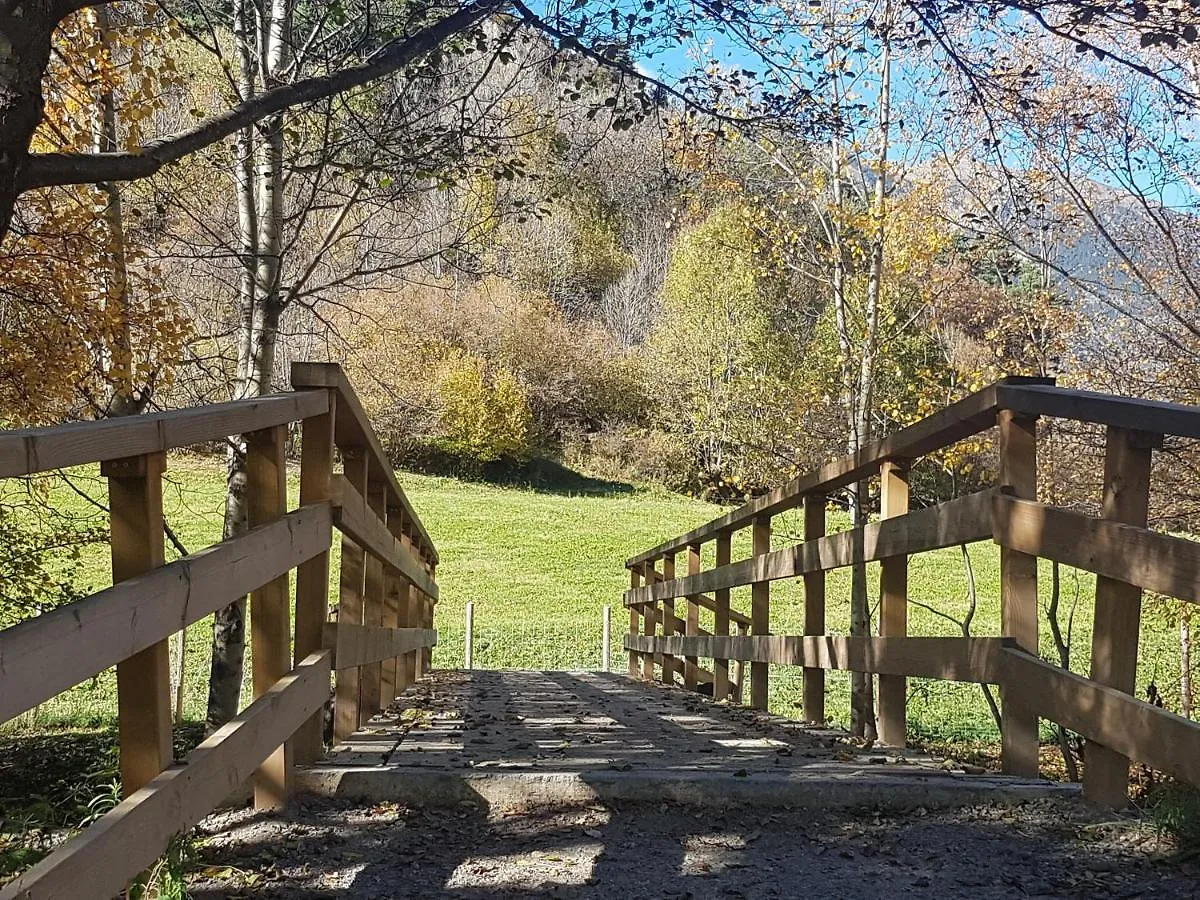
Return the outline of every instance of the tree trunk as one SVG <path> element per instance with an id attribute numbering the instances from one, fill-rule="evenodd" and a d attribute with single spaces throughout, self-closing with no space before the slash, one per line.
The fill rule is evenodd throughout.
<path id="1" fill-rule="evenodd" d="M 242 398 L 261 396 L 271 391 L 283 304 L 280 280 L 282 264 L 284 116 L 281 112 L 261 120 L 256 134 L 248 129 L 238 134 L 237 188 L 242 250 L 239 313 L 237 397 Z M 253 95 L 260 85 L 258 60 L 262 60 L 261 87 L 266 90 L 276 87 L 278 73 L 286 67 L 291 11 L 288 0 L 274 0 L 257 34 L 261 53 L 255 54 L 252 44 L 254 5 L 245 0 L 236 0 L 234 18 L 241 68 L 240 90 L 245 98 Z M 246 602 L 244 598 L 219 611 L 214 618 L 212 658 L 207 719 L 210 728 L 216 728 L 238 712 L 244 665 Z M 227 539 L 246 530 L 248 521 L 244 439 L 231 441 L 228 460 L 224 534 Z"/>
<path id="2" fill-rule="evenodd" d="M 13 208 L 18 194 L 18 184 L 28 158 L 28 146 L 42 118 L 44 102 L 41 85 L 49 60 L 52 33 L 59 19 L 57 4 L 42 0 L 28 0 L 18 3 L 0 3 L 0 243 L 5 238 L 11 224 Z"/>
<path id="3" fill-rule="evenodd" d="M 1185 607 L 1181 610 L 1179 627 L 1180 665 L 1180 714 L 1186 718 L 1191 718 L 1194 707 L 1194 701 L 1191 676 L 1191 643 L 1190 610 Z"/>

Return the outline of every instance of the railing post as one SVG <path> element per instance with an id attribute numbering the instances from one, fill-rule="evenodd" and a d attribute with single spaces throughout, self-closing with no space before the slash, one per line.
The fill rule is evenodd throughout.
<path id="1" fill-rule="evenodd" d="M 330 553 L 325 551 L 299 565 L 297 570 L 295 635 L 293 666 L 322 647 L 322 629 L 329 617 L 328 601 L 329 593 Z M 336 392 L 328 389 L 329 409 L 327 413 L 304 420 L 302 426 L 301 447 L 300 504 L 304 506 L 329 500 L 333 461 Z M 293 742 L 295 763 L 303 765 L 314 762 L 323 755 L 323 712 L 318 712 L 298 730 Z"/>
<path id="2" fill-rule="evenodd" d="M 1037 557 L 1000 547 L 1002 633 L 1015 641 L 1020 648 L 1036 657 L 1039 651 L 1038 634 Z M 1008 409 L 998 413 L 1000 489 L 1022 499 L 1035 500 L 1037 488 L 1036 439 L 1036 418 L 1018 416 Z M 1030 698 L 1022 697 L 1016 690 L 1002 686 L 1002 766 L 1005 773 L 1036 778 L 1039 770 L 1038 716 Z"/>
<path id="3" fill-rule="evenodd" d="M 893 556 L 880 561 L 880 636 L 886 638 L 907 636 L 908 556 Z M 882 743 L 894 747 L 904 747 L 906 742 L 906 714 L 907 684 L 905 676 L 880 674 L 879 679 L 879 736 Z M 887 519 L 905 515 L 909 508 L 908 461 L 886 460 L 881 465 L 881 519 Z"/>
<path id="4" fill-rule="evenodd" d="M 474 614 L 474 605 L 473 601 L 466 602 L 465 617 L 465 628 L 464 645 L 465 667 L 468 671 L 473 668 L 473 636 Z"/>
<path id="5" fill-rule="evenodd" d="M 256 699 L 264 695 L 291 670 L 290 577 L 285 573 L 252 592 L 250 604 L 253 694 Z M 283 425 L 247 435 L 246 459 L 248 520 L 251 527 L 266 524 L 287 513 L 286 457 L 285 452 L 286 429 Z M 290 739 L 273 752 L 253 775 L 255 809 L 277 809 L 285 805 L 290 794 L 292 777 L 291 744 Z"/>
<path id="6" fill-rule="evenodd" d="M 418 588 L 406 579 L 402 583 L 400 597 L 400 622 L 402 627 L 420 628 L 420 619 L 417 612 Z M 402 690 L 413 684 L 417 677 L 418 651 L 414 650 L 402 656 L 399 665 Z M 405 530 L 401 539 L 405 549 L 416 556 L 413 542 L 410 534 Z"/>
<path id="7" fill-rule="evenodd" d="M 657 616 L 655 603 L 649 602 L 643 606 L 643 635 L 653 638 L 655 634 Z M 642 679 L 648 681 L 653 681 L 654 677 L 655 653 L 651 651 L 642 655 Z M 653 560 L 648 560 L 642 564 L 643 576 L 646 585 L 653 586 L 657 580 L 657 574 L 655 570 Z"/>
<path id="8" fill-rule="evenodd" d="M 365 555 L 363 549 L 344 534 L 341 543 L 341 554 L 338 617 L 339 624 L 363 625 L 363 611 L 365 587 Z M 336 742 L 343 742 L 358 729 L 360 722 L 360 669 L 353 667 L 338 670 L 335 679 L 335 701 L 334 738 Z M 368 459 L 364 452 L 356 448 L 342 448 L 343 474 L 349 484 L 364 495 L 367 487 Z"/>
<path id="9" fill-rule="evenodd" d="M 641 626 L 641 614 L 638 604 L 631 604 L 629 608 L 629 633 L 632 638 L 639 637 Z M 627 673 L 630 678 L 638 678 L 641 672 L 641 661 L 638 653 L 633 650 L 628 650 L 628 660 Z M 629 569 L 630 575 L 630 589 L 636 589 L 641 586 L 641 573 L 638 566 Z"/>
<path id="10" fill-rule="evenodd" d="M 826 576 L 824 571 L 806 573 L 803 577 L 805 603 L 804 634 L 808 636 L 824 635 L 826 631 Z M 803 674 L 803 709 L 806 720 L 811 723 L 825 724 L 825 674 L 822 668 L 805 667 Z M 815 540 L 825 535 L 827 498 L 822 494 L 809 494 L 804 497 L 804 538 L 806 542 Z"/>
<path id="11" fill-rule="evenodd" d="M 602 644 L 602 670 L 607 673 L 611 671 L 611 606 L 605 605 L 603 609 Z"/>
<path id="12" fill-rule="evenodd" d="M 680 632 L 677 610 L 676 598 L 672 596 L 663 601 L 662 605 L 663 631 L 663 636 L 667 637 Z M 679 660 L 675 657 L 664 652 L 662 657 L 661 682 L 666 685 L 674 685 L 674 674 L 679 666 Z M 663 556 L 662 569 L 662 581 L 666 582 L 675 580 L 676 558 L 676 553 L 668 553 Z"/>
<path id="13" fill-rule="evenodd" d="M 435 607 L 433 598 L 421 591 L 420 595 L 421 599 L 422 627 L 428 629 L 433 628 Z M 421 674 L 426 675 L 432 671 L 432 648 L 426 647 L 419 651 L 421 663 Z M 426 560 L 425 567 L 431 581 L 436 579 L 436 565 Z"/>
<path id="14" fill-rule="evenodd" d="M 730 589 L 723 588 L 714 591 L 714 636 L 728 636 L 730 632 Z M 714 662 L 714 687 L 713 698 L 717 701 L 727 701 L 730 696 L 730 667 L 728 658 L 716 658 Z M 715 567 L 719 568 L 731 563 L 732 535 L 729 531 L 722 531 L 716 536 Z"/>
<path id="15" fill-rule="evenodd" d="M 687 613 L 685 634 L 690 637 L 699 636 L 699 598 L 694 595 L 689 595 L 686 600 Z M 686 655 L 685 660 L 684 683 L 687 689 L 696 690 L 698 685 L 699 658 L 695 655 Z M 702 545 L 697 543 L 689 545 L 688 549 L 687 572 L 689 576 L 699 574 L 701 567 L 701 555 Z M 714 699 L 717 697 L 714 684 Z"/>
<path id="16" fill-rule="evenodd" d="M 383 626 L 394 629 L 401 627 L 401 612 L 403 604 L 407 597 L 406 580 L 397 570 L 387 567 L 385 571 L 385 598 L 383 616 Z M 402 691 L 402 664 L 399 657 L 393 657 L 383 661 L 382 668 L 382 696 L 384 708 L 388 707 Z M 387 513 L 387 523 L 389 531 L 398 542 L 403 544 L 404 517 L 402 508 L 389 506 Z"/>
<path id="17" fill-rule="evenodd" d="M 1099 575 L 1096 582 L 1095 606 L 1090 677 L 1097 682 L 1130 695 L 1135 691 L 1142 592 L 1139 587 Z M 1111 426 L 1107 430 L 1102 509 L 1102 518 L 1144 528 L 1147 524 L 1152 448 L 1160 446 L 1158 436 Z M 1088 741 L 1083 781 L 1085 798 L 1092 804 L 1112 808 L 1122 808 L 1128 804 L 1129 758 L 1096 742 Z"/>
<path id="18" fill-rule="evenodd" d="M 382 626 L 385 601 L 385 569 L 383 561 L 372 554 L 368 554 L 365 561 L 365 590 L 363 616 L 363 624 L 378 627 Z M 362 666 L 360 694 L 361 698 L 360 725 L 372 718 L 380 710 L 382 695 L 382 662 L 376 662 Z M 365 496 L 370 510 L 386 527 L 387 509 L 387 491 L 384 483 L 371 483 Z"/>
<path id="19" fill-rule="evenodd" d="M 161 773 L 172 763 L 172 731 L 170 711 L 170 667 L 168 641 L 163 640 L 117 664 L 120 765 L 122 795 L 127 797 Z M 154 453 L 103 463 L 100 471 L 108 478 L 113 582 L 117 583 L 164 565 L 164 533 L 161 479 L 165 466 L 165 453 Z"/>
<path id="20" fill-rule="evenodd" d="M 732 701 L 737 704 L 741 704 L 745 695 L 746 665 L 745 660 L 739 659 L 734 662 L 734 682 L 732 686 Z M 737 626 L 738 637 L 749 635 L 749 627 L 740 621 Z"/>
<path id="21" fill-rule="evenodd" d="M 751 616 L 751 625 L 753 636 L 768 635 L 770 631 L 770 582 L 763 581 L 752 585 Z M 769 665 L 764 662 L 751 662 L 751 676 L 750 707 L 763 710 L 768 709 L 769 691 Z M 770 553 L 771 543 L 771 516 L 762 516 L 754 519 L 752 527 L 752 553 L 755 558 Z"/>

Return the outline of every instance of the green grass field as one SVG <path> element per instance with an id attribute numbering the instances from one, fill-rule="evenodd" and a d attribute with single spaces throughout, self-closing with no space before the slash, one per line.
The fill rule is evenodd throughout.
<path id="1" fill-rule="evenodd" d="M 628 581 L 624 558 L 718 515 L 720 508 L 671 494 L 626 490 L 595 494 L 567 494 L 487 485 L 405 474 L 400 479 L 439 548 L 441 596 L 436 623 L 441 635 L 435 666 L 462 666 L 464 606 L 474 602 L 477 667 L 600 667 L 603 607 L 613 606 L 614 669 L 625 668 L 620 642 L 629 620 L 619 603 Z M 168 522 L 191 552 L 219 538 L 224 469 L 218 459 L 182 454 L 171 458 L 164 494 Z M 910 576 L 910 634 L 958 635 L 960 627 L 937 613 L 961 620 L 967 608 L 968 594 L 963 555 L 957 548 L 914 557 Z M 909 727 L 922 737 L 944 740 L 992 740 L 997 735 L 977 685 L 910 681 Z M 109 672 L 20 717 L 5 729 L 108 725 L 115 715 L 115 677 Z M 988 543 L 969 549 L 979 602 L 971 633 L 980 636 L 999 634 L 998 550 Z M 1141 686 L 1153 677 L 1167 691 L 1179 668 L 1173 633 L 1149 614 L 1143 626 Z M 1063 614 L 1077 603 L 1073 636 L 1074 669 L 1086 672 L 1089 652 L 1093 581 L 1089 576 L 1063 571 Z M 208 670 L 209 623 L 205 620 L 189 630 L 184 677 L 187 719 L 203 718 Z M 53 504 L 66 513 L 81 518 L 104 516 L 84 495 L 103 501 L 105 488 L 95 468 L 71 472 L 72 487 L 58 479 L 50 491 Z M 775 582 L 772 593 L 772 631 L 780 633 L 802 633 L 803 601 L 800 582 Z M 829 575 L 827 631 L 844 635 L 848 629 L 848 570 Z M 798 715 L 799 672 L 773 666 L 771 704 L 775 712 Z M 86 549 L 76 574 L 83 587 L 94 590 L 110 583 L 107 548 L 101 545 Z M 848 675 L 830 672 L 828 711 L 840 723 L 848 717 Z M 793 542 L 801 524 L 795 512 L 778 517 L 775 524 L 776 546 Z M 733 591 L 734 606 L 748 612 L 749 588 Z M 734 546 L 734 559 L 749 555 L 749 538 L 744 532 Z M 1050 567 L 1045 563 L 1040 577 L 1044 605 L 1050 594 Z M 1042 622 L 1042 653 L 1054 657 L 1048 629 Z M 831 527 L 845 527 L 845 517 L 831 512 Z M 868 580 L 874 594 L 878 571 L 871 569 Z M 293 505 L 297 487 L 294 472 L 291 483 Z"/>

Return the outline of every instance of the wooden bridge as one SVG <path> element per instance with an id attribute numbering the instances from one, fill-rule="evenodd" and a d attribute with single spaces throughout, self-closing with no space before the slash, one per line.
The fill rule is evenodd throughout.
<path id="1" fill-rule="evenodd" d="M 123 803 L 0 890 L 0 898 L 114 897 L 172 841 L 250 783 L 258 809 L 279 809 L 298 787 L 331 793 L 391 791 L 398 800 L 426 790 L 437 803 L 461 800 L 465 765 L 525 774 L 523 803 L 579 788 L 629 799 L 701 794 L 713 774 L 743 775 L 742 801 L 767 804 L 783 783 L 797 805 L 834 803 L 851 782 L 896 791 L 895 771 L 876 772 L 860 753 L 828 753 L 829 731 L 765 716 L 770 665 L 802 666 L 804 717 L 824 723 L 824 671 L 846 669 L 878 674 L 880 739 L 894 749 L 905 744 L 906 678 L 921 677 L 997 684 L 1003 704 L 1003 778 L 953 781 L 913 756 L 915 778 L 969 794 L 1037 785 L 1039 717 L 1063 724 L 1088 739 L 1084 792 L 1097 805 L 1124 805 L 1131 759 L 1200 786 L 1200 726 L 1133 697 L 1142 590 L 1200 602 L 1200 544 L 1147 529 L 1150 459 L 1165 434 L 1200 438 L 1200 409 L 1060 389 L 1030 378 L 1004 380 L 896 434 L 629 560 L 629 679 L 573 674 L 429 676 L 438 555 L 339 367 L 307 362 L 292 368 L 292 393 L 134 418 L 0 433 L 0 477 L 9 478 L 97 462 L 109 486 L 113 587 L 0 632 L 0 721 L 6 721 L 112 666 L 117 666 Z M 167 641 L 175 632 L 249 593 L 254 702 L 179 762 L 172 758 Z M 165 565 L 161 482 L 167 450 L 245 436 L 250 531 Z M 910 637 L 907 627 L 907 565 L 912 554 L 986 539 L 1001 545 L 1002 638 Z M 1091 517 L 1037 502 L 1036 420 L 1045 415 L 1107 427 L 1102 517 Z M 1037 558 L 1042 557 L 1098 574 L 1091 677 L 1073 674 L 1038 659 Z M 999 479 L 996 488 L 910 511 L 907 472 L 911 461 L 992 428 L 998 429 Z M 824 573 L 868 560 L 880 562 L 880 637 L 827 635 Z M 857 530 L 826 535 L 826 507 L 831 492 L 875 476 L 882 480 L 882 518 Z M 805 634 L 771 634 L 771 585 L 786 577 L 804 579 Z M 285 435 L 298 422 L 301 438 L 299 507 L 286 508 Z M 797 506 L 804 509 L 804 541 L 772 550 L 771 518 Z M 414 745 L 393 701 L 425 708 L 432 725 Z M 335 532 L 342 536 L 336 614 L 330 621 L 330 552 Z M 327 756 L 321 727 L 332 684 L 335 750 Z M 732 537 L 743 528 L 752 532 L 753 556 L 733 562 Z M 644 682 L 678 680 L 730 704 Z M 750 610 L 732 609 L 731 589 L 750 586 Z M 785 758 L 783 781 L 753 782 L 760 768 L 778 773 Z M 715 567 L 703 571 L 704 545 L 715 543 Z M 545 777 L 547 768 L 576 777 L 568 782 Z M 440 788 L 410 776 L 431 772 Z"/>

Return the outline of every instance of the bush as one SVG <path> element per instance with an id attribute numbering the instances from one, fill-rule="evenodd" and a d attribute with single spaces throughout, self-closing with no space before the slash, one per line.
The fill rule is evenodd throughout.
<path id="1" fill-rule="evenodd" d="M 442 436 L 436 441 L 450 453 L 483 463 L 495 462 L 499 460 L 526 461 L 533 455 L 533 421 L 526 393 L 510 372 L 500 371 L 489 378 L 484 360 L 465 354 L 455 354 L 443 364 L 439 382 L 440 416 Z"/>

